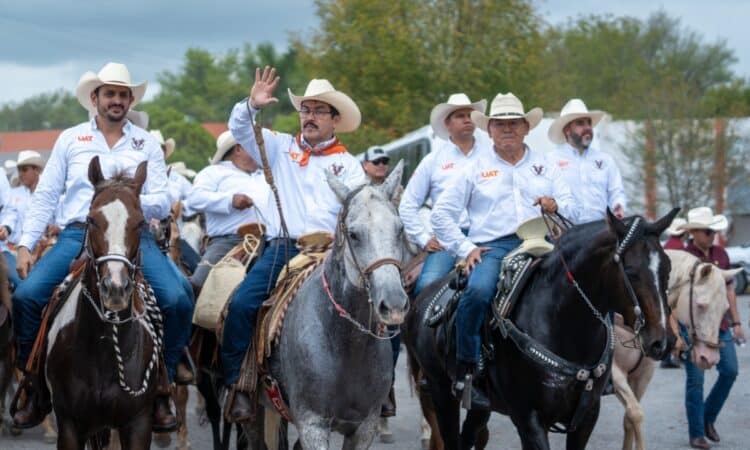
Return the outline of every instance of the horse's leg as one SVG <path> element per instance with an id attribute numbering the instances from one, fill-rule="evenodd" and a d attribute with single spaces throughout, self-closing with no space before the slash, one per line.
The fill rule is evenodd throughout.
<path id="1" fill-rule="evenodd" d="M 536 411 L 530 410 L 524 416 L 514 415 L 510 417 L 516 427 L 519 436 L 521 440 L 523 450 L 549 450 L 549 442 L 546 429 L 540 422 Z"/>
<path id="2" fill-rule="evenodd" d="M 53 421 L 52 414 L 48 414 L 43 421 L 41 425 L 44 431 L 43 439 L 47 443 L 55 443 L 57 440 L 57 431 L 55 425 Z"/>
<path id="3" fill-rule="evenodd" d="M 475 448 L 478 450 L 484 449 L 486 442 L 480 447 L 476 445 L 483 430 L 485 430 L 490 417 L 490 411 L 469 410 L 463 423 L 463 426 L 461 432 L 461 449 L 468 449 Z"/>
<path id="4" fill-rule="evenodd" d="M 213 450 L 225 450 L 229 448 L 228 440 L 222 439 L 222 425 L 221 408 L 218 397 L 218 387 L 214 377 L 209 371 L 204 371 L 198 376 L 197 383 L 197 387 L 204 401 L 205 414 L 210 422 L 213 440 Z"/>
<path id="5" fill-rule="evenodd" d="M 600 403 L 598 400 L 593 407 L 589 408 L 581 422 L 575 431 L 568 433 L 566 440 L 566 450 L 583 450 L 585 449 L 598 418 L 600 407 Z"/>
<path id="6" fill-rule="evenodd" d="M 58 423 L 58 433 L 57 450 L 85 450 L 86 439 L 78 433 L 73 424 L 69 421 L 61 422 Z"/>
<path id="7" fill-rule="evenodd" d="M 624 406 L 625 412 L 623 423 L 624 432 L 623 445 L 623 450 L 631 450 L 633 446 L 633 439 L 638 433 L 643 416 L 643 411 L 628 381 L 627 375 L 617 364 L 613 364 L 612 369 L 612 381 L 617 397 Z"/>
<path id="8" fill-rule="evenodd" d="M 444 450 L 444 445 L 440 433 L 436 411 L 430 395 L 427 385 L 421 385 L 418 390 L 418 397 L 423 415 L 421 442 L 423 450 Z"/>
<path id="9" fill-rule="evenodd" d="M 635 396 L 640 406 L 640 400 L 642 397 L 652 378 L 656 364 L 654 360 L 647 359 L 642 362 L 639 376 L 631 381 L 631 385 Z M 643 450 L 645 447 L 644 438 L 641 421 L 634 429 L 636 449 Z M 641 408 L 641 418 L 643 418 L 643 412 Z"/>
<path id="10" fill-rule="evenodd" d="M 379 419 L 379 411 L 376 411 L 363 421 L 352 434 L 345 436 L 342 448 L 342 450 L 365 450 L 369 448 L 374 438 L 377 423 Z"/>
<path id="11" fill-rule="evenodd" d="M 190 448 L 190 444 L 188 440 L 187 419 L 187 406 L 189 393 L 188 390 L 188 386 L 184 385 L 176 385 L 175 390 L 175 404 L 178 424 L 177 437 L 177 450 L 187 450 Z"/>
<path id="12" fill-rule="evenodd" d="M 451 450 L 458 450 L 459 446 L 460 420 L 460 407 L 459 402 L 451 393 L 451 384 L 450 380 L 446 378 L 442 383 L 437 384 L 429 383 L 429 390 L 431 398 L 438 424 L 438 428 L 444 449 Z M 433 432 L 433 437 L 437 434 Z"/>
<path id="13" fill-rule="evenodd" d="M 151 445 L 152 434 L 151 429 L 151 419 L 150 413 L 142 414 L 133 419 L 129 425 L 118 430 L 120 438 L 120 443 L 122 450 L 148 450 Z"/>
<path id="14" fill-rule="evenodd" d="M 324 419 L 316 415 L 309 413 L 301 416 L 297 421 L 297 428 L 299 433 L 299 437 L 302 447 L 306 450 L 328 450 L 329 446 L 330 432 L 329 423 Z"/>

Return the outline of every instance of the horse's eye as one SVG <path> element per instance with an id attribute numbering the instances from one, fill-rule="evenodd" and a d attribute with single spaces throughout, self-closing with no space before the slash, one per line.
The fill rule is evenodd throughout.
<path id="1" fill-rule="evenodd" d="M 358 234 L 353 231 L 349 231 L 348 234 L 349 239 L 356 241 L 358 240 Z"/>

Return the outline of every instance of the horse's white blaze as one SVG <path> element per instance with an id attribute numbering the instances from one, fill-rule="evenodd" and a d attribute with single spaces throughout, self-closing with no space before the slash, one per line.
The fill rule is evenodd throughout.
<path id="1" fill-rule="evenodd" d="M 55 318 L 48 332 L 47 337 L 48 342 L 47 347 L 47 356 L 48 358 L 53 349 L 57 337 L 60 331 L 69 324 L 73 322 L 75 318 L 77 304 L 77 300 L 81 291 L 81 284 L 79 280 L 64 305 Z M 48 380 L 47 382 L 50 392 L 52 392 L 52 388 Z"/>
<path id="2" fill-rule="evenodd" d="M 108 222 L 106 231 L 104 237 L 108 244 L 109 248 L 109 253 L 114 254 L 127 255 L 127 249 L 125 240 L 126 234 L 126 226 L 129 215 L 127 209 L 121 200 L 117 199 L 99 208 Z M 114 282 L 121 282 L 125 280 L 120 280 L 120 272 L 124 265 L 121 261 L 108 261 L 107 263 Z"/>
<path id="3" fill-rule="evenodd" d="M 651 271 L 653 276 L 657 294 L 659 297 L 660 319 L 661 325 L 666 328 L 666 316 L 662 299 L 660 298 L 661 292 L 660 288 L 659 273 L 660 263 L 661 261 L 658 252 L 652 251 L 649 256 L 649 268 Z"/>

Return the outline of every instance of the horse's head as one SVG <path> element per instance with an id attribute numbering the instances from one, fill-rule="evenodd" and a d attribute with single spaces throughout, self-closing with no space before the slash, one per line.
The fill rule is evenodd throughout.
<path id="1" fill-rule="evenodd" d="M 134 279 L 140 241 L 140 232 L 144 219 L 141 209 L 139 196 L 147 174 L 147 162 L 139 163 L 133 179 L 120 174 L 109 181 L 104 178 L 98 156 L 94 157 L 89 164 L 88 179 L 94 187 L 94 193 L 87 219 L 86 238 L 85 245 L 96 275 L 96 285 L 102 304 L 107 310 L 118 312 L 128 308 L 135 285 Z"/>
<path id="2" fill-rule="evenodd" d="M 648 356 L 657 359 L 662 358 L 668 349 L 667 334 L 667 320 L 669 313 L 666 291 L 671 268 L 669 259 L 660 245 L 659 236 L 669 225 L 680 208 L 675 208 L 671 212 L 651 224 L 640 216 L 634 216 L 621 221 L 608 210 L 607 222 L 610 235 L 615 238 L 613 261 L 624 269 L 620 271 L 623 288 L 613 295 L 614 309 L 623 315 L 626 324 L 634 328 L 641 347 Z"/>
<path id="3" fill-rule="evenodd" d="M 383 324 L 395 325 L 403 322 L 407 307 L 408 298 L 403 288 L 400 270 L 400 265 L 403 259 L 403 225 L 391 200 L 400 184 L 404 163 L 400 162 L 381 186 L 365 186 L 351 190 L 329 172 L 328 181 L 331 188 L 343 204 L 337 226 L 334 250 L 343 262 L 343 269 L 348 282 L 361 289 L 366 289 L 378 320 Z"/>
<path id="4" fill-rule="evenodd" d="M 674 316 L 686 329 L 692 345 L 690 355 L 694 364 L 703 369 L 708 369 L 719 362 L 719 346 L 718 333 L 722 319 L 729 306 L 727 296 L 727 284 L 741 269 L 723 270 L 709 263 L 704 263 L 694 256 L 684 251 L 667 250 L 666 252 L 672 263 L 669 282 L 669 303 L 672 307 Z"/>

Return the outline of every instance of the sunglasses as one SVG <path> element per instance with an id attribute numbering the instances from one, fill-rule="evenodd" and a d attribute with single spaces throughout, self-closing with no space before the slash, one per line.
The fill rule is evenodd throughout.
<path id="1" fill-rule="evenodd" d="M 388 165 L 389 163 L 389 159 L 377 159 L 379 160 L 369 161 L 374 165 Z"/>

